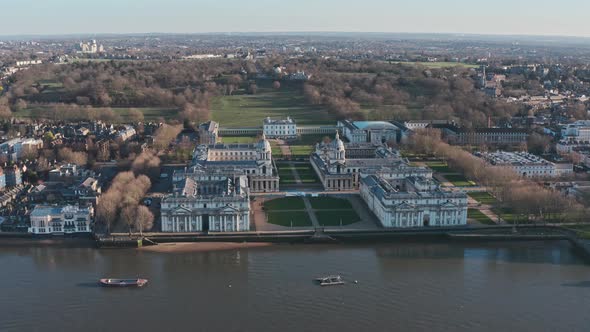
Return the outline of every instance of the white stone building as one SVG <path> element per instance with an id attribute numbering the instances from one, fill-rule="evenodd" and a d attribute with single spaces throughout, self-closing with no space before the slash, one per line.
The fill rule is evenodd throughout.
<path id="1" fill-rule="evenodd" d="M 561 164 L 558 168 L 555 163 L 546 160 L 540 157 L 524 152 L 514 152 L 496 151 L 498 152 L 476 153 L 476 156 L 480 157 L 488 164 L 495 167 L 500 167 L 511 170 L 523 177 L 554 177 L 573 172 L 573 166 L 571 163 L 566 170 Z"/>
<path id="2" fill-rule="evenodd" d="M 162 232 L 231 232 L 248 231 L 250 227 L 250 208 L 248 182 L 246 175 L 234 176 L 228 176 L 222 172 L 201 170 L 188 175 L 175 185 L 174 193 L 163 198 L 161 202 L 161 222 Z"/>
<path id="3" fill-rule="evenodd" d="M 437 182 L 430 177 L 420 176 L 414 176 L 406 177 L 413 172 L 407 169 L 401 171 L 395 176 L 396 170 L 392 169 L 387 173 L 392 174 L 388 180 L 379 174 L 363 174 L 360 183 L 360 195 L 380 221 L 383 227 L 390 228 L 425 227 L 437 227 L 465 225 L 467 221 L 467 195 L 463 192 L 450 192 L 442 191 Z"/>
<path id="4" fill-rule="evenodd" d="M 45 234 L 60 235 L 78 233 L 87 233 L 91 232 L 91 224 L 93 216 L 93 207 L 81 207 L 69 205 L 65 206 L 54 206 L 38 205 L 30 212 L 30 220 L 31 226 L 28 231 L 33 234 Z"/>
<path id="5" fill-rule="evenodd" d="M 264 135 L 268 138 L 297 138 L 297 127 L 295 121 L 289 117 L 285 119 L 272 119 L 268 117 L 264 120 L 263 127 L 263 131 Z"/>

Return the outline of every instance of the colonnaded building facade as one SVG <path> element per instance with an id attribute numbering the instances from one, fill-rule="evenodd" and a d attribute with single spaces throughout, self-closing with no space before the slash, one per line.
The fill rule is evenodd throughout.
<path id="1" fill-rule="evenodd" d="M 250 230 L 250 209 L 248 180 L 245 175 L 231 176 L 220 170 L 204 170 L 200 169 L 193 172 L 174 184 L 174 193 L 163 198 L 161 202 L 161 224 L 162 232 L 234 232 Z"/>
<path id="2" fill-rule="evenodd" d="M 362 174 L 360 182 L 360 195 L 379 220 L 382 225 L 387 228 L 400 227 L 455 226 L 467 224 L 467 194 L 462 192 L 443 191 L 438 183 L 432 177 L 432 172 L 428 169 L 421 167 L 404 166 L 406 167 L 383 169 L 373 174 Z"/>

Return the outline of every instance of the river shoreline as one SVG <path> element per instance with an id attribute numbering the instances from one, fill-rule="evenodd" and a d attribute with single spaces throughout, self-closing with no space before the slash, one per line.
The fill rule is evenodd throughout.
<path id="1" fill-rule="evenodd" d="M 380 243 L 444 241 L 453 242 L 467 241 L 472 242 L 519 241 L 551 241 L 568 240 L 586 259 L 590 260 L 590 243 L 573 237 L 564 229 L 554 226 L 495 226 L 493 227 L 464 227 L 370 231 L 366 230 L 325 230 L 317 231 L 309 230 L 281 232 L 214 233 L 210 234 L 192 233 L 173 234 L 167 233 L 148 233 L 142 237 L 125 234 L 114 234 L 110 236 L 89 235 L 68 235 L 64 237 L 48 236 L 33 236 L 17 233 L 0 233 L 0 247 L 40 247 L 49 246 L 109 248 L 138 248 L 143 251 L 169 253 L 229 250 L 269 246 L 276 243 L 295 244 L 313 244 Z"/>
<path id="2" fill-rule="evenodd" d="M 272 246 L 274 244 L 272 243 L 259 242 L 255 243 L 252 242 L 248 243 L 222 242 L 196 242 L 190 243 L 185 242 L 181 243 L 168 243 L 151 246 L 146 246 L 136 249 L 140 251 L 162 253 L 180 253 L 201 252 L 220 251 L 242 249 L 248 249 Z"/>

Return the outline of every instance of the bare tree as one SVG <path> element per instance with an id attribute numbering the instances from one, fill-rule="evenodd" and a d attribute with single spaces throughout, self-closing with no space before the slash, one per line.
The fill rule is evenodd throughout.
<path id="1" fill-rule="evenodd" d="M 136 224 L 136 228 L 139 229 L 141 236 L 144 230 L 150 230 L 153 226 L 154 220 L 154 216 L 147 206 L 142 205 L 138 205 L 136 210 L 135 217 Z"/>

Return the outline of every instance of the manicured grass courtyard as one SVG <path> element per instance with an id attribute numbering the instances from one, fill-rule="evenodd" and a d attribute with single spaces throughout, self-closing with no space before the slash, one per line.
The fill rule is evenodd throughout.
<path id="1" fill-rule="evenodd" d="M 449 168 L 447 163 L 443 161 L 429 161 L 424 163 L 434 171 L 442 173 L 452 173 L 453 171 Z"/>
<path id="2" fill-rule="evenodd" d="M 312 223 L 307 212 L 305 211 L 293 211 L 289 212 L 267 212 L 267 222 L 273 224 L 288 227 L 300 227 L 311 226 Z"/>
<path id="3" fill-rule="evenodd" d="M 321 106 L 317 106 L 309 105 L 305 100 L 300 90 L 292 87 L 282 87 L 278 90 L 259 87 L 258 91 L 255 95 L 241 94 L 237 94 L 229 96 L 220 96 L 214 98 L 211 106 L 212 119 L 220 123 L 221 127 L 254 127 L 262 125 L 264 118 L 268 117 L 279 118 L 285 118 L 289 116 L 295 120 L 298 125 L 314 125 L 333 124 L 337 120 Z"/>
<path id="4" fill-rule="evenodd" d="M 303 184 L 317 183 L 318 181 L 317 177 L 314 171 L 310 164 L 294 164 L 293 167 L 298 174 Z M 292 169 L 291 165 L 286 162 L 277 162 L 276 164 L 277 166 L 281 184 L 295 184 L 296 182 L 295 177 L 291 169 Z"/>
<path id="5" fill-rule="evenodd" d="M 277 141 L 275 140 L 270 140 L 272 156 L 273 158 L 278 159 L 283 158 L 283 154 L 281 149 Z"/>
<path id="6" fill-rule="evenodd" d="M 284 197 L 276 199 L 269 200 L 264 202 L 264 207 L 265 211 L 269 212 L 287 210 L 305 210 L 305 205 L 301 197 Z"/>
<path id="7" fill-rule="evenodd" d="M 484 214 L 479 210 L 475 209 L 468 209 L 468 218 L 473 219 L 482 224 L 489 225 L 495 225 L 494 221 Z"/>
<path id="8" fill-rule="evenodd" d="M 291 153 L 293 158 L 304 158 L 309 157 L 309 155 L 316 149 L 312 146 L 302 145 L 291 145 L 290 148 Z"/>
<path id="9" fill-rule="evenodd" d="M 465 187 L 466 186 L 475 186 L 476 184 L 472 181 L 467 180 L 463 175 L 459 174 L 445 174 L 444 177 L 455 186 Z"/>
<path id="10" fill-rule="evenodd" d="M 353 208 L 349 201 L 345 199 L 336 198 L 332 197 L 310 197 L 309 199 L 313 209 L 318 210 L 333 210 L 337 209 L 342 210 L 352 210 Z"/>
<path id="11" fill-rule="evenodd" d="M 492 205 L 498 203 L 498 202 L 494 196 L 487 192 L 472 192 L 468 193 L 468 197 L 469 196 L 475 200 L 482 204 L 487 204 Z"/>
<path id="12" fill-rule="evenodd" d="M 247 136 L 222 136 L 221 139 L 222 143 L 231 144 L 238 143 L 245 144 L 249 144 L 257 142 L 259 140 L 255 137 Z"/>
<path id="13" fill-rule="evenodd" d="M 531 221 L 527 220 L 526 217 L 513 211 L 512 209 L 503 207 L 504 208 L 493 208 L 492 211 L 507 223 L 512 224 L 524 224 L 531 223 Z"/>
<path id="14" fill-rule="evenodd" d="M 320 225 L 325 226 L 333 226 L 348 225 L 360 221 L 360 218 L 357 213 L 353 210 L 331 211 L 323 211 L 315 211 L 316 216 Z"/>

